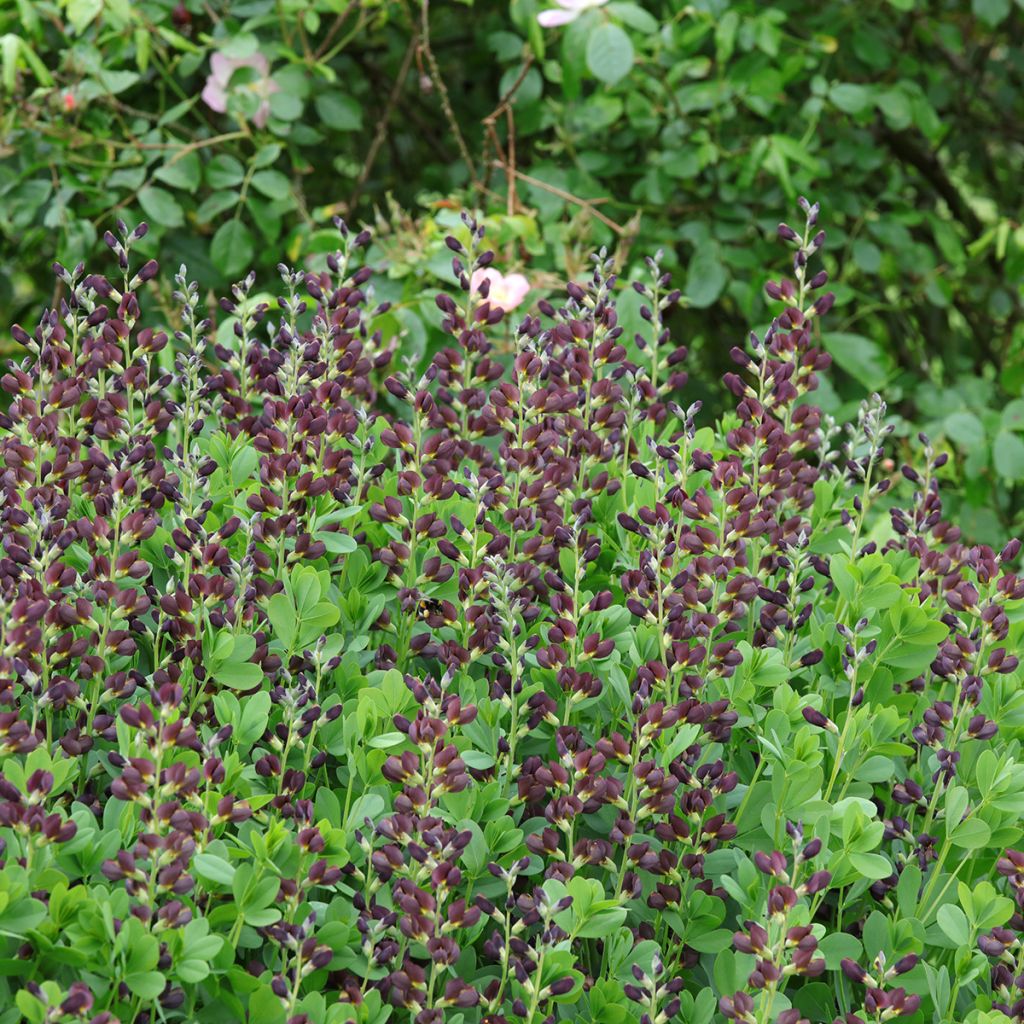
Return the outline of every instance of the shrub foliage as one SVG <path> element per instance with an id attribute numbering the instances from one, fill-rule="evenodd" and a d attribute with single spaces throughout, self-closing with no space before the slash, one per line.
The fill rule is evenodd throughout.
<path id="1" fill-rule="evenodd" d="M 265 287 L 280 255 L 328 251 L 334 247 L 331 215 L 381 224 L 393 263 L 379 283 L 416 333 L 440 341 L 428 310 L 438 283 L 432 263 L 408 255 L 442 244 L 447 225 L 435 223 L 439 203 L 485 210 L 492 239 L 536 281 L 604 245 L 618 247 L 620 273 L 632 275 L 642 255 L 660 249 L 685 298 L 673 312 L 673 328 L 692 349 L 689 371 L 707 390 L 705 411 L 720 412 L 728 349 L 717 342 L 769 319 L 756 277 L 772 258 L 768 238 L 780 211 L 811 190 L 830 211 L 830 268 L 840 279 L 836 316 L 820 342 L 838 364 L 818 403 L 844 421 L 871 392 L 884 390 L 907 442 L 921 429 L 959 456 L 946 468 L 948 506 L 967 536 L 993 544 L 1019 528 L 1024 494 L 1024 234 L 1019 211 L 1020 89 L 1023 58 L 1020 4 L 1007 0 L 915 0 L 827 4 L 793 0 L 536 0 L 441 2 L 419 0 L 8 0 L 0 10 L 0 322 L 30 318 L 53 299 L 49 260 L 92 263 L 103 230 L 117 217 L 149 220 L 153 232 L 138 251 L 180 264 L 219 295 L 251 268 Z"/>
<path id="2" fill-rule="evenodd" d="M 969 547 L 943 518 L 936 473 L 944 460 L 921 438 L 921 465 L 897 472 L 886 452 L 885 404 L 874 398 L 843 431 L 809 401 L 829 361 L 818 324 L 829 311 L 817 206 L 802 201 L 804 225 L 778 231 L 792 251 L 792 276 L 766 285 L 779 313 L 765 334 L 732 351 L 734 408 L 713 427 L 696 427 L 680 347 L 665 325 L 679 294 L 655 259 L 636 283 L 644 330 L 627 339 L 616 315 L 624 290 L 607 255 L 515 327 L 489 294 L 499 283 L 481 226 L 471 219 L 447 241 L 458 288 L 435 301 L 446 343 L 421 377 L 403 362 L 360 258 L 370 238 L 339 223 L 338 249 L 313 271 L 280 268 L 281 298 L 257 301 L 251 275 L 212 311 L 183 267 L 175 279 L 173 326 L 163 330 L 142 308 L 160 269 L 132 253 L 146 228 L 105 236 L 119 269 L 106 277 L 56 265 L 64 298 L 32 331 L 13 329 L 26 354 L 1 380 L 12 401 L 2 421 L 0 836 L 1 1022 L 207 1022 L 626 1023 L 968 1021 L 1019 1019 L 1024 767 L 1018 760 L 1024 710 L 1015 655 L 1024 582 L 1012 570 L 1018 547 Z"/>

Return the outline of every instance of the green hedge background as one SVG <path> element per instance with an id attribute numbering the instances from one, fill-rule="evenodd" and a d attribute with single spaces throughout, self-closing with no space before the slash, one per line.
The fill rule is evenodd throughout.
<path id="1" fill-rule="evenodd" d="M 95 254 L 116 218 L 151 223 L 143 248 L 223 290 L 253 266 L 262 285 L 273 286 L 277 262 L 335 246 L 334 214 L 375 227 L 374 261 L 388 270 L 378 296 L 396 303 L 388 326 L 421 364 L 442 340 L 434 325 L 433 296 L 451 272 L 442 239 L 465 207 L 482 213 L 501 250 L 500 270 L 525 274 L 534 297 L 546 294 L 556 264 L 582 271 L 601 245 L 615 253 L 624 278 L 658 249 L 685 293 L 672 330 L 690 349 L 691 390 L 714 416 L 729 348 L 767 318 L 760 285 L 771 274 L 776 217 L 806 191 L 822 202 L 830 232 L 829 264 L 839 302 L 825 341 L 839 368 L 819 400 L 839 419 L 872 391 L 883 390 L 905 438 L 923 430 L 951 452 L 952 510 L 968 536 L 993 541 L 1019 526 L 1024 506 L 1024 331 L 1021 284 L 1024 256 L 1019 177 L 1024 136 L 1024 4 L 1014 0 L 862 0 L 827 4 L 723 0 L 550 1 L 570 22 L 545 28 L 544 1 L 368 0 L 13 0 L 0 8 L 0 321 L 34 321 L 40 308 L 60 301 L 49 266 L 55 255 L 68 265 Z M 18 356 L 8 335 L 3 352 Z"/>

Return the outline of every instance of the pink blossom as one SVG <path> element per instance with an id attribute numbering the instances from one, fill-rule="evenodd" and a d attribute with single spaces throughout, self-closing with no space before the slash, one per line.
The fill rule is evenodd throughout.
<path id="1" fill-rule="evenodd" d="M 232 76 L 236 70 L 247 67 L 256 70 L 258 78 L 240 87 L 254 92 L 261 98 L 261 102 L 252 120 L 256 127 L 263 128 L 266 124 L 270 111 L 269 97 L 281 88 L 269 75 L 269 64 L 264 54 L 256 53 L 244 58 L 232 58 L 218 52 L 211 55 L 211 73 L 208 77 L 201 97 L 208 107 L 219 113 L 224 113 L 227 109 L 229 86 Z"/>
<path id="2" fill-rule="evenodd" d="M 491 305 L 510 311 L 520 305 L 526 296 L 530 288 L 529 282 L 524 275 L 516 273 L 505 275 L 493 268 L 475 270 L 471 279 L 471 291 L 478 292 L 483 281 L 489 282 L 489 289 L 487 300 Z"/>
<path id="3" fill-rule="evenodd" d="M 540 12 L 537 17 L 541 26 L 548 28 L 565 25 L 574 21 L 586 10 L 604 5 L 608 0 L 555 0 L 557 8 L 547 9 Z"/>

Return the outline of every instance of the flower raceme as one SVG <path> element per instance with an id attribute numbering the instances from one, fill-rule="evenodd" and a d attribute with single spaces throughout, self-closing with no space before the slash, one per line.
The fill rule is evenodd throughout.
<path id="1" fill-rule="evenodd" d="M 599 253 L 590 274 L 505 324 L 531 288 L 526 276 L 496 271 L 481 225 L 470 218 L 448 243 L 456 289 L 437 298 L 441 344 L 423 367 L 405 360 L 387 306 L 371 299 L 370 236 L 338 222 L 338 250 L 298 271 L 282 264 L 277 302 L 259 300 L 250 274 L 210 311 L 183 267 L 174 279 L 171 323 L 147 308 L 158 264 L 137 258 L 145 227 L 106 235 L 117 268 L 111 276 L 56 265 L 61 306 L 12 336 L 23 352 L 3 376 L 0 560 L 0 877 L 5 955 L 1 1002 L 32 1022 L 198 1020 L 538 1024 L 559 1019 L 773 1023 L 1021 1019 L 1024 770 L 1019 757 L 1021 601 L 1016 542 L 998 551 L 966 543 L 941 514 L 942 454 L 921 437 L 922 466 L 891 473 L 885 404 L 876 396 L 842 429 L 811 402 L 828 362 L 820 326 L 830 307 L 818 205 L 803 201 L 801 227 L 780 226 L 792 269 L 765 289 L 778 311 L 765 333 L 732 350 L 734 409 L 714 424 L 687 397 L 686 348 L 671 335 L 678 294 L 657 255 L 639 265 L 637 325 L 626 330 L 614 263 Z"/>

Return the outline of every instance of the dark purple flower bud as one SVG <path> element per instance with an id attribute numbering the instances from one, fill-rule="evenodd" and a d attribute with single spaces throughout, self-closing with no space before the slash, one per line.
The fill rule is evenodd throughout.
<path id="1" fill-rule="evenodd" d="M 835 293 L 829 292 L 815 300 L 813 309 L 818 316 L 823 316 L 831 309 L 835 301 Z"/>
<path id="2" fill-rule="evenodd" d="M 821 712 L 816 709 L 809 707 L 802 708 L 802 714 L 804 718 L 808 723 L 817 727 L 825 729 L 834 733 L 838 733 L 838 729 L 836 725 Z"/>
<path id="3" fill-rule="evenodd" d="M 566 977 L 557 980 L 548 986 L 550 995 L 554 997 L 566 994 L 572 990 L 575 984 L 575 980 L 571 977 Z"/>
<path id="4" fill-rule="evenodd" d="M 842 958 L 840 965 L 841 969 L 844 975 L 853 981 L 863 984 L 869 980 L 869 976 L 866 970 L 859 964 L 855 961 L 849 958 Z"/>

